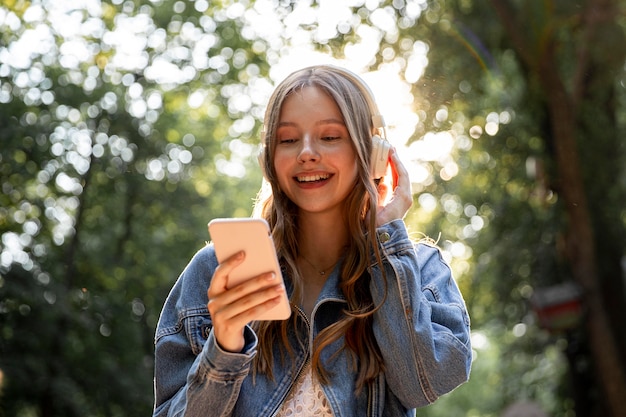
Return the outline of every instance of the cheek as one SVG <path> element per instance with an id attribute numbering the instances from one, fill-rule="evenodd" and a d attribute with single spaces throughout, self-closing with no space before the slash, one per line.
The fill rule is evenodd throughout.
<path id="1" fill-rule="evenodd" d="M 285 155 L 277 153 L 274 158 L 274 168 L 280 186 L 284 188 L 284 184 L 287 179 L 289 170 L 289 159 L 285 158 Z"/>
<path id="2" fill-rule="evenodd" d="M 356 161 L 354 164 L 352 178 L 354 183 L 356 183 L 357 182 L 359 178 L 358 164 Z"/>
<path id="3" fill-rule="evenodd" d="M 348 170 L 350 173 L 350 175 L 354 181 L 356 181 L 358 177 L 359 167 L 359 161 L 357 155 L 353 153 L 351 157 L 346 159 L 345 163 L 345 166 L 349 167 Z"/>

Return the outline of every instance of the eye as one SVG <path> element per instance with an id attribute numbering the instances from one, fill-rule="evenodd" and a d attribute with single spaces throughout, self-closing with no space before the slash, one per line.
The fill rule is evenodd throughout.
<path id="1" fill-rule="evenodd" d="M 294 138 L 279 138 L 278 141 L 279 144 L 291 144 L 296 142 L 296 139 Z"/>
<path id="2" fill-rule="evenodd" d="M 299 137 L 299 132 L 295 129 L 288 126 L 284 126 L 279 128 L 276 134 L 276 140 L 279 145 L 284 144 L 286 145 L 295 143 Z"/>
<path id="3" fill-rule="evenodd" d="M 328 142 L 332 142 L 339 141 L 348 137 L 349 135 L 346 128 L 341 124 L 333 123 L 329 123 L 326 125 L 321 127 L 319 131 L 319 138 L 323 141 Z"/>

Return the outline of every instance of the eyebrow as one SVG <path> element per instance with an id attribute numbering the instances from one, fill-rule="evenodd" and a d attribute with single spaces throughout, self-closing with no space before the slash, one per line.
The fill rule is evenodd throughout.
<path id="1" fill-rule="evenodd" d="M 341 120 L 333 118 L 328 118 L 330 119 L 325 119 L 317 121 L 315 125 L 338 124 L 345 127 L 345 124 L 343 120 Z M 291 122 L 280 122 L 277 127 L 292 126 L 297 126 L 297 123 Z"/>

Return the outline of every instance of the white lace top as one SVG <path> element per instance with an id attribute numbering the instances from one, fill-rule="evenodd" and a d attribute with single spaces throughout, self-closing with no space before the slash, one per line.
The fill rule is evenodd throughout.
<path id="1" fill-rule="evenodd" d="M 287 397 L 275 417 L 331 417 L 334 416 L 319 382 L 313 374 L 310 363 L 302 372 L 291 391 Z"/>

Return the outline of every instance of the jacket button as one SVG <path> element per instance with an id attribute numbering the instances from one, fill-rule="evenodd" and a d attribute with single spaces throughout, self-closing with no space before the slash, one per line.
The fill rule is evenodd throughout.
<path id="1" fill-rule="evenodd" d="M 381 243 L 384 243 L 390 240 L 390 236 L 388 232 L 387 232 L 380 233 L 379 238 L 379 239 Z"/>

